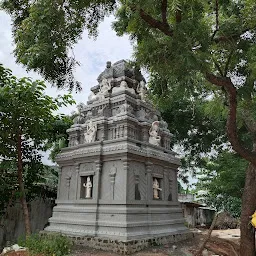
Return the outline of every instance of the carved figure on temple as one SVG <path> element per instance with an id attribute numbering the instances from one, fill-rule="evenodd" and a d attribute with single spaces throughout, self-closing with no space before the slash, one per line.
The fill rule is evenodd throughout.
<path id="1" fill-rule="evenodd" d="M 90 122 L 87 125 L 87 129 L 85 133 L 84 134 L 84 142 L 89 143 L 94 142 L 96 139 L 97 128 L 97 124 L 95 123 L 94 125 L 92 121 L 88 121 Z"/>
<path id="2" fill-rule="evenodd" d="M 162 190 L 160 187 L 158 180 L 155 178 L 154 177 L 153 184 L 153 198 L 155 199 L 159 199 L 159 191 L 163 191 Z"/>
<path id="3" fill-rule="evenodd" d="M 108 81 L 107 79 L 103 79 L 101 83 L 100 84 L 100 89 L 97 95 L 96 95 L 98 99 L 98 100 L 102 100 L 106 97 L 104 96 L 107 96 L 110 89 L 111 89 L 111 85 Z"/>
<path id="4" fill-rule="evenodd" d="M 155 145 L 160 146 L 161 136 L 158 135 L 159 127 L 159 121 L 154 121 L 152 124 L 150 129 L 149 132 L 150 137 L 149 138 L 149 143 Z"/>
<path id="5" fill-rule="evenodd" d="M 69 146 L 75 146 L 79 145 L 79 142 L 77 137 L 75 136 L 73 136 L 69 138 Z"/>
<path id="6" fill-rule="evenodd" d="M 135 94 L 135 90 L 133 88 L 129 88 L 127 82 L 125 81 L 121 81 L 120 85 L 119 87 L 115 87 L 112 89 L 112 93 L 114 93 L 127 90 L 128 91 L 133 94 Z"/>
<path id="7" fill-rule="evenodd" d="M 89 120 L 92 116 L 92 111 L 90 109 L 86 114 L 86 119 Z"/>
<path id="8" fill-rule="evenodd" d="M 77 110 L 78 114 L 77 112 L 76 116 L 73 120 L 73 121 L 75 125 L 84 123 L 85 119 L 84 114 L 82 113 L 84 106 L 84 105 L 85 104 L 81 103 L 77 105 Z"/>
<path id="9" fill-rule="evenodd" d="M 98 111 L 97 111 L 99 116 L 104 116 L 104 111 L 107 107 L 107 105 L 103 106 L 103 107 L 98 109 Z"/>
<path id="10" fill-rule="evenodd" d="M 92 183 L 89 175 L 87 178 L 87 182 L 85 183 L 83 183 L 83 187 L 87 188 L 86 189 L 85 194 L 85 198 L 92 198 Z"/>
<path id="11" fill-rule="evenodd" d="M 137 87 L 137 92 L 138 92 L 140 96 L 142 101 L 146 101 L 147 97 L 147 89 L 145 85 L 145 83 L 142 79 L 142 82 L 141 80 Z"/>
<path id="12" fill-rule="evenodd" d="M 94 101 L 97 100 L 97 97 L 94 92 L 91 92 L 88 97 L 89 102 L 90 101 Z"/>
<path id="13" fill-rule="evenodd" d="M 128 113 L 132 113 L 133 111 L 133 109 L 131 105 L 126 102 L 120 106 L 119 109 L 119 113 L 118 114 Z"/>
<path id="14" fill-rule="evenodd" d="M 146 112 L 144 108 L 141 108 L 138 112 L 137 110 L 137 115 L 138 119 L 144 121 L 146 118 Z"/>

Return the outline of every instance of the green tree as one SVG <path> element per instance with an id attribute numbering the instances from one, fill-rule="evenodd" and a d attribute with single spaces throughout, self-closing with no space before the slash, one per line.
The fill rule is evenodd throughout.
<path id="1" fill-rule="evenodd" d="M 51 128 L 48 132 L 49 132 L 49 136 L 47 146 L 50 150 L 49 159 L 55 162 L 55 159 L 58 153 L 60 153 L 61 149 L 68 146 L 68 138 L 67 129 L 70 128 L 73 123 L 73 119 L 72 116 L 63 115 L 59 117 L 59 119 L 54 122 Z"/>
<path id="2" fill-rule="evenodd" d="M 32 82 L 29 78 L 18 79 L 12 75 L 10 71 L 0 66 L 3 75 L 2 77 L 0 91 L 0 146 L 1 168 L 1 178 L 14 179 L 14 171 L 17 176 L 17 186 L 19 190 L 19 196 L 23 211 L 25 223 L 26 234 L 30 235 L 31 231 L 29 215 L 24 180 L 28 183 L 27 188 L 33 183 L 40 181 L 40 175 L 43 171 L 44 166 L 42 164 L 40 151 L 44 151 L 48 148 L 45 145 L 50 141 L 49 131 L 53 130 L 53 125 L 61 118 L 53 112 L 63 105 L 72 104 L 73 101 L 70 95 L 59 96 L 55 99 L 44 94 L 45 84 L 41 81 Z M 12 193 L 15 185 L 8 191 Z M 30 188 L 30 193 L 34 192 Z"/>
<path id="3" fill-rule="evenodd" d="M 126 1 L 119 9 L 117 15 L 120 19 L 113 25 L 120 35 L 127 33 L 136 42 L 135 55 L 138 63 L 146 68 L 153 74 L 151 83 L 159 88 L 158 93 L 163 98 L 171 92 L 171 88 L 175 83 L 183 92 L 187 87 L 192 91 L 198 91 L 204 86 L 223 98 L 227 111 L 226 133 L 233 150 L 250 163 L 246 172 L 246 178 L 242 201 L 241 226 L 241 252 L 247 256 L 255 255 L 255 241 L 254 232 L 248 228 L 248 223 L 256 207 L 256 191 L 255 187 L 256 177 L 256 169 L 255 134 L 256 130 L 255 101 L 255 55 L 256 51 L 255 36 L 256 21 L 252 12 L 256 7 L 256 3 L 252 1 L 235 1 L 229 0 L 223 1 L 219 0 L 207 2 L 201 1 L 164 1 L 148 1 L 145 5 L 144 1 Z M 222 115 L 221 111 L 215 114 Z M 195 136 L 198 130 L 194 130 Z M 240 127 L 244 128 L 243 132 Z"/>
<path id="4" fill-rule="evenodd" d="M 164 97 L 170 93 L 170 89 L 175 83 L 183 91 L 185 87 L 194 92 L 205 85 L 215 93 L 223 96 L 228 113 L 226 126 L 228 139 L 232 146 L 233 150 L 250 163 L 246 173 L 246 181 L 242 200 L 243 204 L 241 218 L 241 251 L 246 255 L 250 256 L 255 254 L 255 243 L 254 234 L 247 227 L 250 218 L 256 207 L 255 171 L 256 167 L 255 136 L 256 129 L 255 120 L 255 90 L 254 85 L 256 70 L 255 60 L 256 52 L 255 35 L 256 21 L 254 13 L 256 6 L 255 1 L 249 0 L 234 1 L 230 0 L 201 1 L 173 0 L 156 0 L 144 1 L 140 0 L 118 1 L 53 1 L 11 1 L 5 0 L 2 5 L 13 17 L 13 27 L 16 46 L 15 52 L 18 62 L 22 63 L 30 69 L 38 70 L 48 79 L 59 85 L 64 85 L 67 77 L 72 78 L 71 74 L 74 66 L 67 54 L 68 50 L 81 35 L 83 28 L 88 28 L 93 36 L 98 23 L 104 16 L 116 8 L 116 16 L 119 20 L 113 25 L 119 35 L 128 34 L 134 42 L 136 61 L 152 74 L 151 84 L 154 84 L 154 76 L 160 78 L 159 95 Z M 245 128 L 242 137 L 238 132 L 240 120 Z M 51 59 L 51 70 L 48 70 L 47 62 Z M 59 41 L 64 40 L 63 44 Z"/>
<path id="5" fill-rule="evenodd" d="M 228 151 L 224 151 L 217 156 L 209 160 L 205 158 L 205 168 L 201 169 L 199 177 L 199 181 L 197 184 L 197 190 L 202 190 L 206 192 L 202 198 L 207 204 L 207 205 L 215 207 L 218 211 L 223 210 L 230 212 L 234 217 L 239 217 L 241 213 L 241 199 L 243 191 L 245 179 L 245 170 L 248 164 L 247 162 L 238 155 Z"/>
<path id="6" fill-rule="evenodd" d="M 81 90 L 80 82 L 75 79 L 73 74 L 75 67 L 79 64 L 69 52 L 74 44 L 80 39 L 83 31 L 86 28 L 91 36 L 96 36 L 97 32 L 96 29 L 99 22 L 107 15 L 111 13 L 116 5 L 115 0 L 75 1 L 59 1 L 45 0 L 35 1 L 23 0 L 19 1 L 13 0 L 1 0 L 1 7 L 10 13 L 13 19 L 13 30 L 14 40 L 17 46 L 14 52 L 18 62 L 25 65 L 30 70 L 38 71 L 47 81 L 58 87 Z"/>

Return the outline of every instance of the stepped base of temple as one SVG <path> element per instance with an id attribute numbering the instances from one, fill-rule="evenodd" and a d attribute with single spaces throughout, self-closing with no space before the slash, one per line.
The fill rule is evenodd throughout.
<path id="1" fill-rule="evenodd" d="M 125 241 L 118 240 L 102 237 L 98 237 L 67 235 L 71 238 L 75 245 L 77 245 L 105 251 L 110 251 L 121 254 L 128 255 L 142 250 L 148 248 L 152 246 L 156 246 L 175 243 L 189 239 L 193 238 L 193 233 L 187 229 L 182 231 L 176 231 L 169 235 L 142 239 L 137 239 Z M 43 231 L 43 234 L 47 234 L 47 231 Z"/>
<path id="2" fill-rule="evenodd" d="M 152 245 L 156 245 L 165 244 L 187 239 L 191 237 L 189 231 L 184 225 L 184 220 L 181 209 L 178 202 L 161 202 L 157 205 L 148 205 L 141 202 L 137 205 L 107 204 L 95 205 L 91 205 L 67 201 L 59 201 L 54 209 L 53 217 L 49 219 L 50 225 L 44 230 L 47 232 L 57 232 L 72 237 L 76 244 L 92 247 L 96 249 L 109 250 L 120 253 L 129 254 L 143 249 Z"/>

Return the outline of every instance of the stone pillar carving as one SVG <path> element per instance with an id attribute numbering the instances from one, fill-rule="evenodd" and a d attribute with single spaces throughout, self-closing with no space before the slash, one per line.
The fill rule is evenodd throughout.
<path id="1" fill-rule="evenodd" d="M 139 174 L 139 170 L 137 169 L 135 169 L 134 172 L 134 188 L 135 200 L 141 200 L 141 197 L 139 184 L 140 178 Z"/>
<path id="2" fill-rule="evenodd" d="M 148 162 L 146 163 L 146 167 L 147 183 L 147 201 L 149 201 L 153 200 L 153 194 L 152 183 L 153 185 L 152 176 L 152 168 L 153 164 L 152 162 Z"/>
<path id="3" fill-rule="evenodd" d="M 142 139 L 143 142 L 148 142 L 149 139 L 148 128 L 147 126 L 143 126 L 141 131 Z"/>
<path id="4" fill-rule="evenodd" d="M 128 135 L 128 127 L 126 123 L 124 126 L 124 137 L 127 137 Z"/>
<path id="5" fill-rule="evenodd" d="M 167 135 L 165 131 L 163 134 L 163 147 L 168 150 L 170 150 L 170 138 L 168 134 Z"/>
<path id="6" fill-rule="evenodd" d="M 124 182 L 125 186 L 124 184 L 124 190 L 122 191 L 127 191 L 125 192 L 123 194 L 124 198 L 123 198 L 126 202 L 128 199 L 128 195 L 127 193 L 128 189 L 127 188 L 128 178 L 127 180 L 128 175 L 129 163 L 127 159 L 123 159 L 123 173 L 125 181 Z"/>
<path id="7" fill-rule="evenodd" d="M 174 193 L 173 184 L 173 180 L 170 176 L 169 181 L 169 190 L 168 201 L 173 201 L 174 199 Z"/>
<path id="8" fill-rule="evenodd" d="M 104 121 L 105 122 L 101 124 L 100 127 L 101 133 L 101 138 L 99 139 L 103 141 L 108 139 L 107 123 Z"/>
<path id="9" fill-rule="evenodd" d="M 169 181 L 168 175 L 169 177 L 168 173 L 168 169 L 166 166 L 163 171 L 164 172 L 163 181 L 164 182 L 163 187 L 163 192 L 162 190 L 163 194 L 162 193 L 163 197 L 163 200 L 167 201 L 168 199 L 169 192 L 169 188 L 168 179 Z"/>
<path id="10" fill-rule="evenodd" d="M 115 184 L 115 181 L 117 169 L 115 165 L 113 165 L 110 170 L 109 176 L 110 178 L 110 186 L 111 194 L 110 192 L 111 196 L 111 200 L 114 200 Z"/>
<path id="11" fill-rule="evenodd" d="M 79 190 L 79 184 L 80 180 L 79 175 L 80 167 L 80 163 L 76 163 L 78 164 L 75 164 L 75 172 L 76 182 L 75 195 L 75 199 L 79 199 L 80 196 L 79 193 L 80 195 Z"/>
<path id="12" fill-rule="evenodd" d="M 61 166 L 58 172 L 58 186 L 57 195 L 57 199 L 60 199 L 60 194 L 61 184 L 62 172 L 62 168 Z"/>
<path id="13" fill-rule="evenodd" d="M 70 186 L 72 175 L 72 174 L 70 171 L 66 174 L 65 179 L 66 184 L 65 184 L 67 191 L 67 198 L 64 199 L 68 199 L 69 201 L 70 197 L 69 199 L 70 193 Z"/>
<path id="14" fill-rule="evenodd" d="M 94 188 L 93 192 L 95 193 L 95 198 L 97 201 L 97 202 L 99 201 L 100 191 L 101 174 L 102 172 L 102 164 L 100 160 L 96 160 L 95 163 L 96 167 L 95 174 L 95 181 Z"/>
<path id="15" fill-rule="evenodd" d="M 173 182 L 173 192 L 174 190 L 173 195 L 174 193 L 173 197 L 173 201 L 177 202 L 178 200 L 178 182 Z M 174 176 L 173 180 L 176 181 L 177 181 L 177 170 L 174 171 Z"/>

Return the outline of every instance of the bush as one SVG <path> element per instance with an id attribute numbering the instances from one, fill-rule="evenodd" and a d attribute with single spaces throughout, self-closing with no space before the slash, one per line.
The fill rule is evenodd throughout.
<path id="1" fill-rule="evenodd" d="M 59 234 L 53 234 L 43 235 L 35 234 L 30 236 L 25 239 L 20 239 L 19 241 L 19 245 L 28 248 L 29 252 L 33 254 L 42 254 L 45 256 L 62 256 L 69 255 L 72 244 L 71 240 L 67 237 L 63 236 Z"/>

